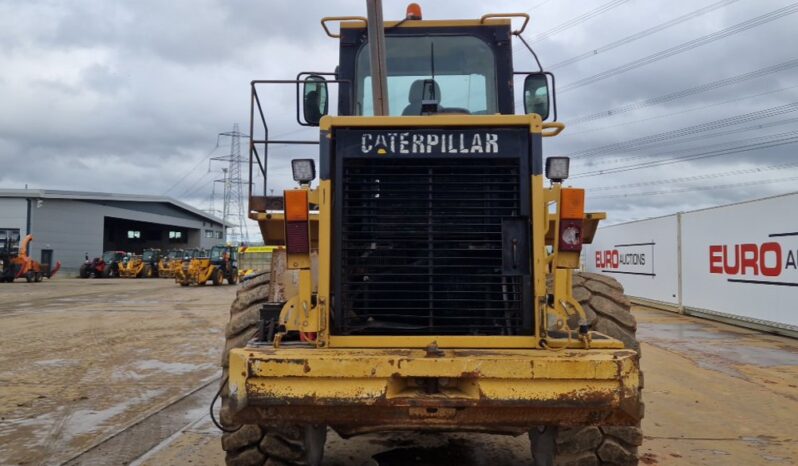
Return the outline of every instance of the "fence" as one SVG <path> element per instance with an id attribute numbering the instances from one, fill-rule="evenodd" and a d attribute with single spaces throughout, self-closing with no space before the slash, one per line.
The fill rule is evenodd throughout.
<path id="1" fill-rule="evenodd" d="M 798 193 L 611 226 L 600 229 L 593 244 L 585 249 L 585 267 L 587 271 L 612 275 L 623 284 L 629 296 L 666 305 L 689 314 L 705 316 L 798 337 Z"/>

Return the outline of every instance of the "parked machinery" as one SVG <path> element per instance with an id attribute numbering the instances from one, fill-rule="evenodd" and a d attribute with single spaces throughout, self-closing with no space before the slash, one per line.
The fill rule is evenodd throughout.
<path id="1" fill-rule="evenodd" d="M 120 278 L 138 278 L 143 270 L 144 265 L 142 260 L 142 256 L 136 254 L 128 253 L 123 259 L 119 266 Z"/>
<path id="2" fill-rule="evenodd" d="M 163 255 L 158 263 L 158 277 L 163 278 L 174 278 L 177 272 L 181 267 L 184 254 L 184 250 L 180 249 L 171 249 L 167 254 Z"/>
<path id="3" fill-rule="evenodd" d="M 24 237 L 20 243 L 18 233 L 7 230 L 0 230 L 0 281 L 12 282 L 17 278 L 25 278 L 27 282 L 40 282 L 45 278 L 52 278 L 58 271 L 61 265 L 60 261 L 56 263 L 54 268 L 50 263 L 44 264 L 31 258 L 30 255 L 30 244 L 33 240 L 33 236 L 29 234 Z"/>
<path id="4" fill-rule="evenodd" d="M 219 245 L 213 247 L 208 254 L 191 260 L 187 268 L 185 266 L 176 280 L 181 286 L 187 286 L 191 284 L 203 286 L 210 280 L 215 286 L 222 285 L 226 279 L 228 284 L 234 284 L 238 283 L 238 251 L 236 247 L 232 246 Z"/>
<path id="5" fill-rule="evenodd" d="M 248 276 L 258 273 L 269 272 L 271 265 L 273 252 L 280 247 L 272 246 L 241 246 L 239 249 L 239 276 L 240 280 L 246 280 Z"/>
<path id="6" fill-rule="evenodd" d="M 158 263 L 160 259 L 160 249 L 145 249 L 141 255 L 128 255 L 126 263 L 124 260 L 122 265 L 119 269 L 121 278 L 156 278 L 158 275 Z"/>
<path id="7" fill-rule="evenodd" d="M 566 126 L 557 120 L 551 73 L 515 71 L 512 44 L 529 22 L 527 13 L 489 14 L 474 20 L 423 21 L 419 6 L 411 3 L 405 18 L 383 24 L 379 0 L 369 0 L 369 17 L 323 18 L 324 31 L 338 39 L 340 63 L 331 73 L 300 73 L 296 80 L 251 81 L 249 210 L 267 244 L 285 244 L 285 251 L 275 251 L 270 274 L 261 274 L 243 284 L 231 308 L 224 349 L 221 424 L 227 428 L 221 439 L 228 465 L 321 464 L 328 426 L 343 438 L 381 430 L 477 431 L 530 436 L 533 465 L 574 464 L 637 464 L 636 451 L 641 442 L 642 388 L 635 320 L 619 283 L 606 275 L 576 274 L 582 245 L 591 242 L 602 214 L 585 212 L 585 190 L 563 186 L 569 170 L 567 157 L 543 157 L 543 139 L 559 135 Z M 291 166 L 298 188 L 284 191 L 284 213 L 270 209 L 266 173 L 269 135 L 259 86 L 290 83 L 303 107 L 296 117 L 305 126 L 319 126 L 319 184 L 313 159 L 293 160 Z M 328 79 L 339 86 L 336 116 L 328 116 Z M 524 75 L 523 87 L 514 85 L 514 75 Z M 333 22 L 341 23 L 338 32 L 327 28 Z M 516 115 L 516 100 L 523 103 L 523 111 Z"/>
<path id="8" fill-rule="evenodd" d="M 175 282 L 180 283 L 189 281 L 188 276 L 190 267 L 193 260 L 198 258 L 207 257 L 208 252 L 206 250 L 199 248 L 192 249 L 187 249 L 183 251 L 183 256 L 180 262 L 180 266 L 175 270 Z"/>
<path id="9" fill-rule="evenodd" d="M 102 257 L 96 257 L 90 260 L 87 252 L 85 255 L 85 260 L 78 271 L 81 278 L 88 278 L 92 277 L 97 278 L 115 278 L 120 276 L 119 265 L 127 255 L 124 251 L 105 251 Z"/>

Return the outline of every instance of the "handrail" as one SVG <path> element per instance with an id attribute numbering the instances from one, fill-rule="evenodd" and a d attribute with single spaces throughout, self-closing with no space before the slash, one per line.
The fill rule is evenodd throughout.
<path id="1" fill-rule="evenodd" d="M 248 196 L 251 202 L 253 198 L 253 187 L 255 183 L 255 164 L 263 180 L 263 188 L 262 193 L 258 193 L 254 197 L 266 197 L 267 193 L 269 145 L 309 145 L 320 144 L 320 140 L 280 139 L 270 139 L 268 126 L 263 105 L 258 92 L 258 85 L 294 85 L 296 89 L 297 122 L 301 125 L 305 126 L 299 118 L 300 92 L 300 84 L 305 83 L 303 76 L 314 75 L 335 77 L 335 73 L 321 72 L 302 72 L 297 75 L 297 79 L 251 80 L 249 148 L 248 175 L 249 175 Z M 351 80 L 329 79 L 325 81 L 330 84 L 351 86 Z M 256 120 L 261 120 L 259 125 L 263 135 L 262 139 L 256 136 Z M 258 150 L 259 145 L 262 151 Z"/>
<path id="2" fill-rule="evenodd" d="M 490 13 L 483 15 L 480 19 L 480 24 L 484 24 L 485 20 L 493 18 L 524 18 L 524 21 L 520 29 L 512 32 L 513 35 L 520 35 L 525 29 L 530 20 L 530 16 L 526 13 Z"/>
<path id="3" fill-rule="evenodd" d="M 360 16 L 339 16 L 337 17 L 325 17 L 321 19 L 321 24 L 325 32 L 329 37 L 334 38 L 340 38 L 340 34 L 333 34 L 328 28 L 326 23 L 329 22 L 357 21 L 362 21 L 366 27 L 368 23 L 367 18 Z"/>
<path id="4" fill-rule="evenodd" d="M 554 129 L 548 132 L 544 131 L 542 134 L 543 137 L 553 137 L 559 135 L 566 127 L 564 123 L 560 122 L 545 122 L 541 125 L 544 130 L 549 129 Z"/>

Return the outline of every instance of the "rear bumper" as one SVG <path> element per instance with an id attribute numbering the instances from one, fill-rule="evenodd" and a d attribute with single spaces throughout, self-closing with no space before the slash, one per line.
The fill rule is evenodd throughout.
<path id="1" fill-rule="evenodd" d="M 401 429 L 492 430 L 511 428 L 527 428 L 537 425 L 634 425 L 642 415 L 639 406 L 640 377 L 637 353 L 631 350 L 566 350 L 558 352 L 539 350 L 446 350 L 440 356 L 430 357 L 422 350 L 370 349 L 245 348 L 232 350 L 230 354 L 230 406 L 234 420 L 244 423 L 318 423 L 331 425 L 348 432 Z"/>

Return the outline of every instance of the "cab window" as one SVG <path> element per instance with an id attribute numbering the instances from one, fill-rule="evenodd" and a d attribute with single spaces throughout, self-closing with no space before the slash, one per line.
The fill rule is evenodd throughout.
<path id="1" fill-rule="evenodd" d="M 387 82 L 390 115 L 420 115 L 422 100 L 437 100 L 439 104 L 438 111 L 444 113 L 489 114 L 497 113 L 497 92 L 495 58 L 490 46 L 476 36 L 386 36 Z M 359 115 L 374 115 L 368 44 L 364 44 L 358 53 L 356 67 L 356 104 L 355 113 Z"/>

